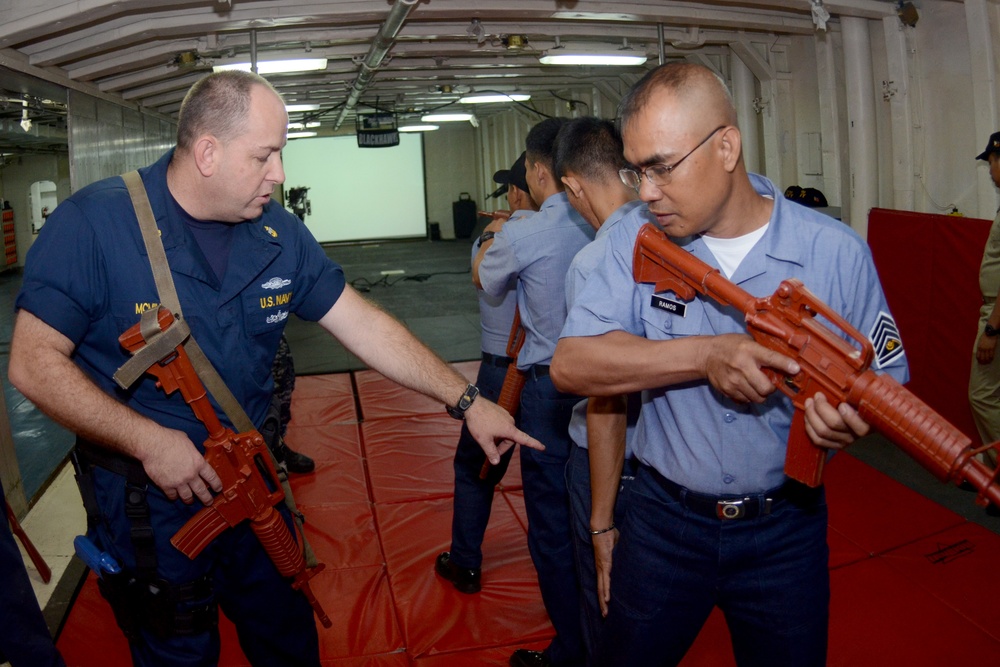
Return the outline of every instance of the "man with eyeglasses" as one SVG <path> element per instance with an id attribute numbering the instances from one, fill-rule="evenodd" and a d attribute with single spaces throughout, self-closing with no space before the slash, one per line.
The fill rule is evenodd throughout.
<path id="1" fill-rule="evenodd" d="M 603 261 L 593 272 L 570 311 L 551 369 L 560 389 L 595 396 L 645 390 L 643 406 L 632 445 L 640 463 L 629 496 L 611 577 L 611 601 L 597 662 L 603 665 L 675 665 L 683 658 L 714 606 L 724 613 L 738 664 L 801 667 L 825 664 L 829 607 L 827 516 L 823 492 L 789 480 L 782 472 L 793 407 L 760 369 L 768 367 L 790 376 L 799 371 L 796 362 L 757 344 L 746 334 L 743 313 L 700 297 L 685 303 L 670 291 L 654 295 L 654 286 L 633 281 L 632 255 L 640 223 L 627 221 L 611 231 Z M 756 296 L 771 295 L 783 279 L 799 278 L 835 311 L 871 338 L 893 325 L 867 245 L 845 225 L 786 200 L 770 180 L 745 172 L 733 101 L 723 81 L 702 65 L 671 62 L 648 73 L 623 99 L 620 110 L 625 157 L 633 166 L 622 170 L 622 180 L 636 188 L 663 230 L 681 246 Z M 833 450 L 843 448 L 870 429 L 849 405 L 833 406 L 818 395 L 806 401 L 805 426 L 813 443 Z M 907 378 L 905 356 L 876 343 L 876 368 L 904 382 Z"/>

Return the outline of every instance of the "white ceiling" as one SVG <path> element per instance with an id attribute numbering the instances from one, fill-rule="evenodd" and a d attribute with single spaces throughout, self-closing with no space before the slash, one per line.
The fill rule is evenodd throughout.
<path id="1" fill-rule="evenodd" d="M 836 30 L 840 16 L 881 18 L 897 11 L 892 0 L 709 0 L 702 2 L 647 0 L 608 2 L 561 0 L 379 0 L 0 0 L 0 66 L 65 87 L 73 87 L 173 117 L 187 88 L 213 64 L 249 60 L 254 39 L 258 60 L 322 56 L 330 59 L 325 72 L 268 77 L 289 101 L 320 103 L 322 121 L 337 125 L 352 121 L 355 107 L 367 112 L 374 104 L 406 116 L 454 102 L 462 91 L 530 92 L 535 103 L 590 90 L 617 91 L 657 63 L 662 29 L 665 57 L 711 58 L 728 52 L 729 46 L 815 33 L 811 2 L 821 3 L 831 17 L 828 29 Z M 586 42 L 615 48 L 627 45 L 650 56 L 646 66 L 623 68 L 542 66 L 538 61 L 539 52 L 553 47 L 557 38 L 564 44 Z M 16 79 L 0 83 L 0 89 L 18 93 Z M 527 42 L 522 48 L 509 48 L 512 35 Z M 191 64 L 180 64 L 185 53 Z"/>

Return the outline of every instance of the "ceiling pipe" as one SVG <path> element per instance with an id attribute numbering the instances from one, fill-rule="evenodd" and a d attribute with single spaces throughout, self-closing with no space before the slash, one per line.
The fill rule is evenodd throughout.
<path id="1" fill-rule="evenodd" d="M 257 36 L 256 29 L 250 29 L 250 48 L 251 66 L 251 70 L 254 74 L 258 74 L 257 57 Z"/>
<path id="2" fill-rule="evenodd" d="M 355 107 L 362 94 L 374 77 L 377 70 L 394 44 L 404 22 L 419 0 L 396 0 L 380 29 L 373 41 L 367 54 L 361 63 L 361 70 L 352 86 L 350 93 L 334 125 L 334 130 L 339 129 L 349 111 Z"/>
<path id="3" fill-rule="evenodd" d="M 665 64 L 665 49 L 664 26 L 662 22 L 657 25 L 658 49 L 658 61 L 659 65 Z"/>

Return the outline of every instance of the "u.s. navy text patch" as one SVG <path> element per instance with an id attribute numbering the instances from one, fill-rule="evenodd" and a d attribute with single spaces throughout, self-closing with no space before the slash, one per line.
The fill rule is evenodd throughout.
<path id="1" fill-rule="evenodd" d="M 651 307 L 673 313 L 682 317 L 686 317 L 686 310 L 687 306 L 684 302 L 677 301 L 655 294 L 651 295 Z"/>
<path id="2" fill-rule="evenodd" d="M 868 335 L 874 348 L 876 368 L 880 369 L 904 354 L 903 347 L 895 321 L 890 314 L 880 311 Z"/>

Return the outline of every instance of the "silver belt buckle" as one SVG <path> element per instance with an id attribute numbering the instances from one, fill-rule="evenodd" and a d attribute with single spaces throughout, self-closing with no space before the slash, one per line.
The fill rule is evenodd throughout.
<path id="1" fill-rule="evenodd" d="M 742 498 L 738 500 L 718 500 L 716 508 L 716 513 L 718 518 L 723 521 L 741 519 L 746 513 L 745 502 Z"/>

